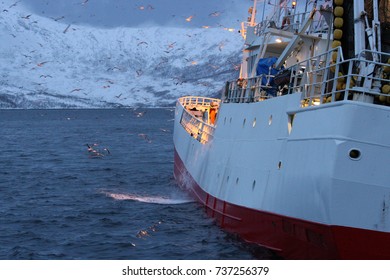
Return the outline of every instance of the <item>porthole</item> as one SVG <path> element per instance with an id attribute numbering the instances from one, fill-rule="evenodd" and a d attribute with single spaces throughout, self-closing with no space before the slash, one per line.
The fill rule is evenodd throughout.
<path id="1" fill-rule="evenodd" d="M 232 116 L 229 121 L 230 125 L 232 122 Z"/>
<path id="2" fill-rule="evenodd" d="M 253 191 L 256 185 L 256 180 L 254 180 L 252 185 L 252 189 Z"/>
<path id="3" fill-rule="evenodd" d="M 237 186 L 239 182 L 239 178 L 237 176 L 236 180 L 236 184 Z"/>
<path id="4" fill-rule="evenodd" d="M 229 177 L 228 175 L 226 180 L 227 180 L 228 183 L 229 181 Z"/>
<path id="5" fill-rule="evenodd" d="M 270 115 L 269 120 L 269 122 L 268 122 L 270 126 L 272 123 L 272 119 L 273 119 L 272 115 Z"/>
<path id="6" fill-rule="evenodd" d="M 282 162 L 280 160 L 278 164 L 278 169 L 280 170 L 282 166 Z"/>
<path id="7" fill-rule="evenodd" d="M 224 119 L 224 126 L 226 123 L 226 116 Z"/>
<path id="8" fill-rule="evenodd" d="M 246 121 L 246 117 L 243 121 L 243 127 L 245 127 Z"/>
<path id="9" fill-rule="evenodd" d="M 349 155 L 350 159 L 355 160 L 359 160 L 361 158 L 361 154 L 360 150 L 356 149 L 352 149 L 349 151 Z"/>
<path id="10" fill-rule="evenodd" d="M 256 125 L 256 118 L 254 118 L 252 125 L 254 128 Z"/>

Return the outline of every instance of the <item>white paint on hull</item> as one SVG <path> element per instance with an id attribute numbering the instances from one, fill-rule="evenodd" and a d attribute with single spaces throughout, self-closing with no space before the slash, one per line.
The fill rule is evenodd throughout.
<path id="1" fill-rule="evenodd" d="M 230 203 L 259 210 L 324 224 L 345 226 L 384 231 L 390 231 L 389 209 L 390 203 L 390 172 L 386 171 L 390 163 L 390 107 L 347 101 L 342 101 L 316 107 L 300 108 L 300 94 L 293 94 L 255 103 L 222 103 L 218 115 L 215 133 L 212 141 L 202 144 L 189 135 L 180 125 L 180 117 L 183 109 L 180 104 L 176 110 L 174 141 L 175 147 L 186 168 L 199 185 L 208 193 Z M 361 151 L 360 158 L 352 160 L 349 155 L 351 150 Z M 289 115 L 295 114 L 291 134 L 288 129 Z"/>

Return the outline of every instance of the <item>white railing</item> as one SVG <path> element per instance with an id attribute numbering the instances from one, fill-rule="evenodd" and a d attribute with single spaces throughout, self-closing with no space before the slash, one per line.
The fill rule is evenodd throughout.
<path id="1" fill-rule="evenodd" d="M 289 89 L 289 93 L 302 93 L 302 105 L 303 107 L 323 104 L 343 100 L 370 100 L 374 103 L 389 105 L 387 100 L 390 95 L 381 91 L 383 85 L 390 85 L 390 81 L 389 76 L 385 74 L 385 69 L 390 68 L 390 64 L 373 61 L 369 59 L 375 56 L 382 57 L 382 61 L 387 61 L 390 54 L 365 50 L 358 58 L 343 60 L 341 49 L 340 47 L 317 56 L 301 62 L 293 67 L 292 72 L 293 73 Z M 336 60 L 332 61 L 332 54 L 335 58 L 335 54 L 337 54 Z"/>
<path id="2" fill-rule="evenodd" d="M 268 29 L 266 28 L 272 28 L 279 29 L 292 32 L 297 32 L 303 27 L 306 18 L 310 15 L 311 11 L 306 11 L 308 12 L 297 13 L 284 16 L 280 14 L 280 18 L 273 17 L 271 20 L 267 19 L 259 23 L 255 26 L 254 31 L 255 35 L 260 36 Z M 325 17 L 319 16 L 313 20 L 308 28 L 307 33 L 319 33 L 328 32 L 329 27 L 325 20 Z"/>
<path id="3" fill-rule="evenodd" d="M 178 101 L 183 107 L 183 112 L 180 121 L 180 123 L 187 132 L 195 139 L 204 144 L 212 140 L 215 128 L 214 126 L 202 120 L 202 118 L 196 116 L 189 111 L 192 109 L 196 109 L 200 111 L 205 108 L 210 107 L 213 101 L 219 105 L 220 99 L 211 98 L 203 97 L 198 97 L 190 96 L 188 97 L 181 97 Z"/>
<path id="4" fill-rule="evenodd" d="M 276 75 L 263 75 L 248 79 L 241 79 L 227 83 L 222 99 L 224 103 L 237 103 L 258 102 L 282 95 L 298 93 L 302 95 L 302 107 L 313 106 L 343 100 L 350 100 L 361 101 L 390 106 L 390 93 L 388 92 L 390 88 L 390 66 L 388 63 L 373 61 L 372 58 L 377 56 L 382 61 L 388 61 L 390 54 L 381 52 L 375 52 L 367 50 L 363 52 L 356 58 L 344 60 L 341 47 L 338 47 L 321 54 L 302 61 L 285 70 L 281 83 L 276 82 L 281 76 L 281 71 Z M 274 81 L 270 82 L 272 78 Z"/>
<path id="5" fill-rule="evenodd" d="M 187 97 L 182 97 L 178 100 L 181 104 L 183 107 L 190 106 L 210 106 L 211 104 L 211 102 L 215 102 L 219 103 L 220 101 L 220 99 L 204 97 L 192 96 L 185 96 Z"/>

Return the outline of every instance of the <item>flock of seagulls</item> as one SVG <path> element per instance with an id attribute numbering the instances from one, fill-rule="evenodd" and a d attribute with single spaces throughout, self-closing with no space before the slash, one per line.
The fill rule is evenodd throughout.
<path id="1" fill-rule="evenodd" d="M 97 143 L 90 144 L 85 144 L 87 152 L 89 158 L 94 159 L 99 159 L 111 156 L 110 150 L 106 147 L 102 147 Z M 145 229 L 143 229 L 137 232 L 136 237 L 141 239 L 149 237 L 151 233 L 155 232 L 162 223 L 163 222 L 159 221 Z M 166 47 L 165 53 L 169 53 L 175 49 L 178 50 L 182 50 L 182 48 L 176 48 L 178 42 L 171 42 Z M 145 133 L 139 133 L 138 137 L 149 144 L 153 142 L 150 136 Z M 141 118 L 145 116 L 147 112 L 145 111 L 133 111 L 135 118 Z M 154 10 L 155 8 L 150 5 L 145 6 L 138 6 L 139 10 Z M 41 68 L 52 61 L 40 61 L 34 65 Z M 65 19 L 65 16 L 51 17 L 52 21 L 58 22 Z M 21 1 L 17 1 L 7 8 L 9 9 L 3 9 L 3 12 L 7 12 L 14 7 Z M 48 74 L 41 74 L 40 78 L 44 79 L 53 78 L 53 76 Z M 31 20 L 33 14 L 28 14 L 20 17 L 26 20 Z M 209 16 L 216 17 L 220 16 L 221 12 L 215 11 L 217 12 L 210 13 Z M 80 92 L 85 89 L 79 88 L 75 88 L 70 91 L 70 93 Z M 71 24 L 68 24 L 62 32 L 65 34 L 70 30 Z M 136 46 L 147 46 L 149 42 L 141 41 Z M 195 15 L 184 18 L 188 23 L 194 19 Z M 139 78 L 143 73 L 142 69 L 137 69 L 136 74 Z M 160 128 L 160 131 L 164 133 L 170 133 L 170 129 Z M 103 86 L 104 88 L 108 88 L 115 82 L 107 81 L 108 84 Z M 122 70 L 118 67 L 108 68 L 107 71 Z M 89 0 L 83 0 L 80 4 L 84 6 L 88 4 Z M 23 54 L 24 57 L 28 59 L 33 59 L 32 55 Z M 187 60 L 192 65 L 196 65 L 197 61 Z M 221 42 L 219 49 L 221 52 L 224 46 Z M 114 96 L 117 98 L 121 98 L 122 94 Z M 178 79 L 177 84 L 184 82 Z M 15 38 L 16 34 L 9 34 Z M 210 26 L 205 26 L 202 28 L 210 28 Z M 37 50 L 34 50 L 29 53 L 31 54 Z M 161 61 L 160 63 L 166 63 L 166 61 Z M 186 36 L 190 37 L 193 35 L 188 35 Z M 34 23 L 38 23 L 35 20 Z M 40 46 L 43 47 L 42 43 Z"/>
<path id="2" fill-rule="evenodd" d="M 138 10 L 143 11 L 152 11 L 156 9 L 151 5 L 149 4 L 145 6 L 144 5 L 138 6 L 136 6 Z M 207 16 L 212 17 L 218 17 L 224 12 L 218 11 L 214 11 Z M 60 15 L 62 16 L 53 17 L 49 17 L 53 20 L 57 22 L 62 20 L 65 19 L 65 15 Z M 19 0 L 9 6 L 8 9 L 3 9 L 3 12 L 7 12 L 12 8 L 16 6 L 21 1 Z M 190 22 L 195 18 L 195 15 L 185 16 L 185 21 Z M 25 16 L 20 17 L 26 20 L 29 20 L 32 15 L 33 14 L 29 14 Z M 80 5 L 85 6 L 88 4 L 89 0 L 85 0 L 81 2 L 80 1 Z M 65 30 L 64 29 L 63 33 L 67 33 L 68 29 L 69 31 L 70 23 Z M 211 26 L 205 25 L 204 24 L 203 28 L 211 28 Z M 172 15 L 172 17 L 176 17 L 176 15 Z M 91 16 L 96 16 L 93 14 L 91 14 Z M 231 30 L 227 28 L 226 28 L 224 29 Z M 37 21 L 34 22 L 37 23 Z"/>
<path id="3" fill-rule="evenodd" d="M 146 229 L 140 230 L 136 235 L 137 238 L 141 238 L 142 239 L 146 238 L 150 236 L 151 232 L 155 232 L 157 231 L 157 227 L 162 224 L 162 221 L 159 221 L 157 222 L 151 226 L 150 226 Z"/>
<path id="4" fill-rule="evenodd" d="M 37 56 L 34 52 L 38 53 L 35 49 L 27 53 L 22 54 L 26 59 L 22 65 L 27 67 L 30 66 L 30 70 L 39 70 L 36 75 L 42 80 L 34 84 L 42 86 L 47 84 L 49 80 L 55 78 L 52 73 L 48 73 L 45 67 L 49 63 L 54 65 L 57 62 L 49 59 L 45 61 L 43 55 Z M 183 51 L 184 47 L 179 47 L 176 41 L 173 40 L 162 46 L 162 51 L 168 55 L 161 57 L 154 67 L 154 70 L 160 69 L 169 62 L 169 58 L 168 54 L 179 55 L 179 51 Z M 88 93 L 80 86 L 78 87 L 70 88 L 68 93 L 78 93 L 88 95 Z M 189 80 L 182 77 L 171 77 L 175 85 L 180 85 L 189 81 Z M 188 66 L 195 66 L 199 64 L 199 62 L 193 59 L 183 56 L 182 58 Z M 134 71 L 134 77 L 138 78 L 144 75 L 146 70 L 137 67 Z M 151 43 L 141 39 L 135 42 L 137 47 L 148 47 Z M 138 10 L 145 11 L 152 11 L 156 9 L 151 5 L 146 5 L 144 6 L 138 6 Z M 114 82 L 108 80 L 107 84 L 101 85 L 101 88 L 108 90 L 113 90 L 113 86 Z M 60 15 L 50 18 L 56 22 L 62 22 L 66 20 L 66 15 Z M 27 14 L 19 17 L 31 23 L 34 18 L 34 14 Z M 3 12 L 7 12 L 18 5 L 21 1 L 19 0 L 10 5 L 3 10 Z M 76 0 L 78 4 L 83 6 L 92 5 L 91 1 L 85 0 Z M 220 11 L 214 11 L 208 14 L 209 17 L 219 17 L 224 12 Z M 124 69 L 120 66 L 115 66 L 107 68 L 107 72 L 111 72 L 115 70 L 124 71 Z M 126 94 L 118 92 L 114 97 L 120 100 L 127 99 Z M 182 16 L 187 22 L 193 21 L 196 17 L 194 14 L 186 17 Z M 71 29 L 71 24 L 68 24 L 62 32 L 66 35 Z M 226 43 L 222 42 L 216 46 L 220 51 L 223 51 Z M 185 34 L 190 38 L 198 35 L 196 34 Z M 44 43 L 37 42 L 41 48 L 45 47 Z M 17 33 L 9 35 L 15 38 L 17 37 Z M 209 26 L 203 26 L 203 28 L 212 28 Z"/>
<path id="5" fill-rule="evenodd" d="M 111 154 L 108 148 L 104 148 L 101 150 L 96 147 L 100 144 L 95 143 L 93 144 L 86 144 L 88 153 L 89 154 L 89 158 L 102 158 Z"/>
<path id="6" fill-rule="evenodd" d="M 96 143 L 90 144 L 88 143 L 84 145 L 88 148 L 87 149 L 88 157 L 92 159 L 101 158 L 108 156 L 112 155 L 111 154 L 110 150 L 106 147 L 100 147 L 100 143 Z M 138 108 L 134 108 L 132 113 L 135 118 L 141 118 L 145 116 L 147 112 L 148 111 L 138 111 Z M 153 142 L 150 136 L 145 133 L 138 133 L 138 137 L 143 140 L 147 143 L 149 144 Z M 159 130 L 164 133 L 170 133 L 170 130 L 165 128 L 160 128 Z M 167 109 L 171 112 L 173 110 Z"/>
<path id="7" fill-rule="evenodd" d="M 150 5 L 145 6 L 147 7 L 143 6 L 138 6 L 138 9 L 141 10 L 154 10 L 155 9 L 152 5 L 148 4 Z"/>
<path id="8" fill-rule="evenodd" d="M 138 6 L 139 11 L 140 10 L 153 10 L 155 9 L 152 5 L 149 5 L 145 6 Z M 170 53 L 174 48 L 174 46 L 176 42 L 172 43 L 170 43 L 165 51 L 166 53 Z M 217 11 L 212 12 L 208 15 L 211 17 L 218 17 L 224 12 Z M 64 19 L 65 19 L 65 15 L 61 15 L 61 16 L 54 17 L 50 17 L 52 20 L 58 22 Z M 18 5 L 18 3 L 22 1 L 19 0 L 8 7 L 10 8 L 2 10 L 4 11 L 2 12 L 8 12 L 8 10 Z M 141 41 L 137 43 L 138 47 L 143 45 L 148 47 L 149 43 L 145 41 Z M 192 21 L 194 19 L 195 15 L 191 15 L 189 16 L 184 19 L 188 22 Z M 32 16 L 32 14 L 27 14 L 29 15 L 21 16 L 21 18 L 26 20 L 30 20 Z M 63 31 L 65 35 L 69 30 L 71 26 L 69 23 Z M 82 5 L 87 5 L 89 1 L 87 0 L 85 0 L 79 3 Z M 38 63 L 37 66 L 39 67 L 43 66 L 46 62 L 41 62 L 43 63 Z M 137 70 L 137 76 L 141 76 L 142 74 L 143 73 Z M 201 27 L 206 29 L 211 28 L 211 26 L 203 26 Z M 192 60 L 191 65 L 195 65 L 198 63 Z M 16 35 L 12 33 L 13 34 L 9 34 L 16 39 Z M 221 52 L 222 48 L 221 45 L 219 45 L 219 49 Z M 181 50 L 184 48 L 179 48 L 175 51 Z M 187 34 L 188 37 L 191 37 L 193 35 Z M 224 29 L 231 30 L 231 29 L 224 28 Z M 38 21 L 34 21 L 35 23 Z M 221 25 L 218 26 L 221 27 Z"/>

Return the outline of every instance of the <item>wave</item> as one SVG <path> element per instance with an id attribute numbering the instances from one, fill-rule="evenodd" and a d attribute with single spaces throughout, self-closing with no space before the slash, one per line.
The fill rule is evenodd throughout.
<path id="1" fill-rule="evenodd" d="M 107 196 L 112 198 L 116 200 L 129 200 L 141 202 L 145 203 L 158 204 L 181 204 L 193 202 L 193 200 L 188 198 L 172 198 L 160 196 L 144 196 L 133 194 L 128 194 L 110 193 L 106 193 Z"/>

